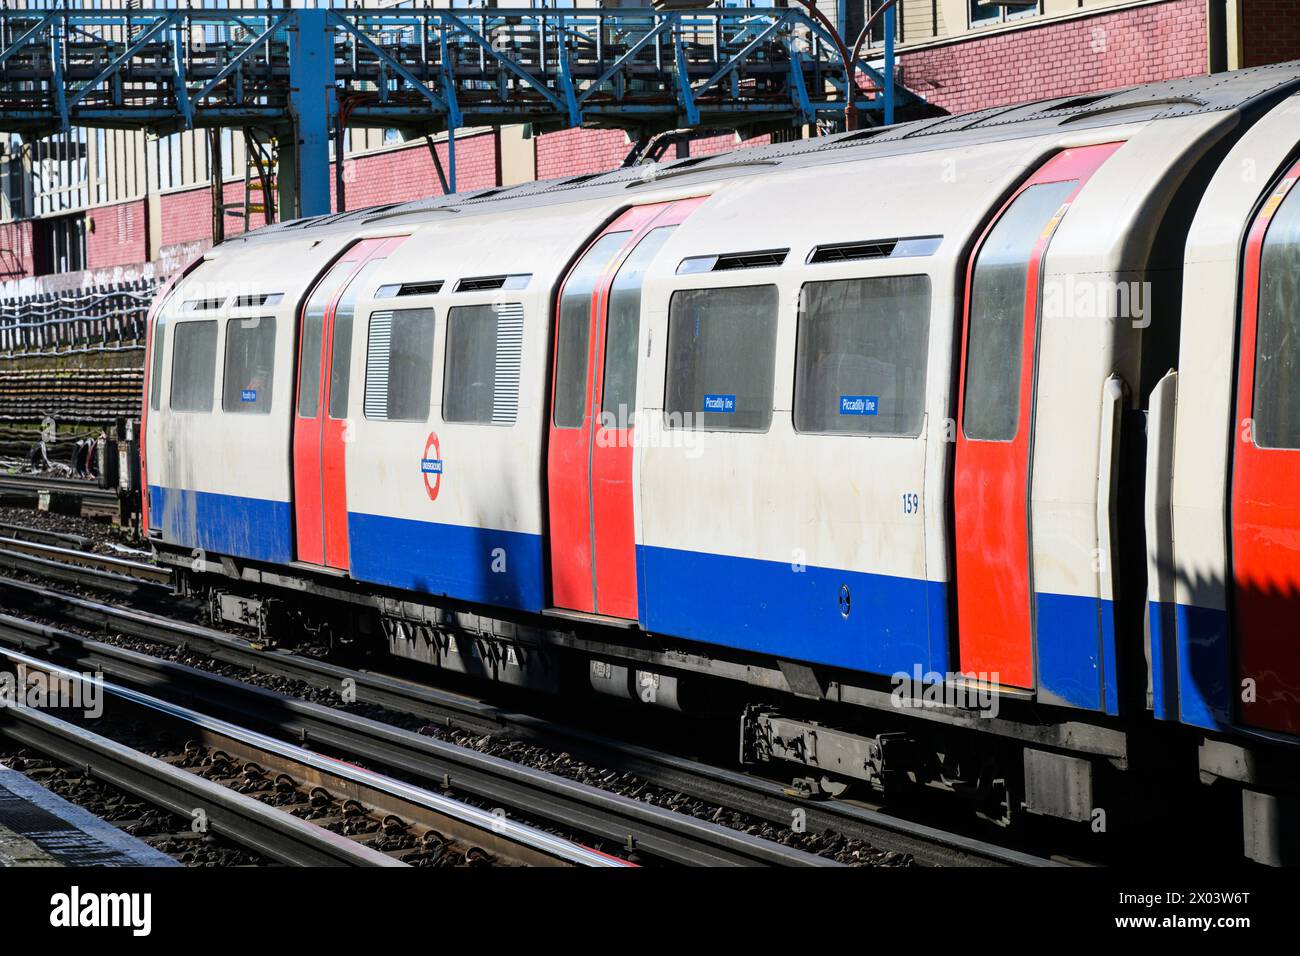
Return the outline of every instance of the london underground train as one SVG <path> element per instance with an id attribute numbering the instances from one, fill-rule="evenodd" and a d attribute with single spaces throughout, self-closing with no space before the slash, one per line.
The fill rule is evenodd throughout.
<path id="1" fill-rule="evenodd" d="M 1300 220 L 1300 64 L 1286 64 L 439 198 L 279 224 L 217 245 L 160 294 L 151 319 L 141 439 L 145 526 L 155 551 L 222 619 L 281 636 L 295 629 L 519 687 L 610 695 L 669 709 L 733 707 L 745 760 L 787 765 L 833 789 L 846 779 L 893 791 L 922 785 L 967 796 L 993 818 L 1122 819 L 1157 794 L 1229 793 L 1247 857 L 1280 863 L 1294 850 L 1300 708 L 1300 638 L 1289 601 L 1300 574 Z"/>

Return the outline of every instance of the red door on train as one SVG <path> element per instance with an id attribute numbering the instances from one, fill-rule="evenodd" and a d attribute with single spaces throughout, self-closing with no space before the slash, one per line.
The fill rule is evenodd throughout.
<path id="1" fill-rule="evenodd" d="M 1054 232 L 1083 185 L 1121 144 L 1114 143 L 1061 151 L 1045 163 L 1006 203 L 976 244 L 968 269 L 954 479 L 954 527 L 960 670 L 1010 687 L 1034 688 L 1034 598 L 1030 567 L 1030 464 L 1042 266 Z"/>
<path id="2" fill-rule="evenodd" d="M 633 490 L 634 421 L 642 281 L 646 269 L 670 234 L 703 199 L 692 199 L 630 208 L 595 236 L 564 280 L 557 306 L 557 337 L 548 450 L 549 533 L 553 604 L 558 608 L 626 619 L 638 617 Z"/>
<path id="3" fill-rule="evenodd" d="M 300 326 L 297 399 L 293 438 L 294 498 L 297 561 L 342 570 L 349 569 L 346 488 L 345 441 L 355 303 L 366 290 L 366 278 L 406 237 L 362 240 L 352 245 L 315 286 L 303 310 Z"/>
<path id="4" fill-rule="evenodd" d="M 1300 734 L 1300 541 L 1300 363 L 1300 187 L 1300 164 L 1294 165 L 1266 200 L 1248 233 L 1244 265 L 1231 501 L 1233 590 L 1242 720 L 1253 727 Z"/>

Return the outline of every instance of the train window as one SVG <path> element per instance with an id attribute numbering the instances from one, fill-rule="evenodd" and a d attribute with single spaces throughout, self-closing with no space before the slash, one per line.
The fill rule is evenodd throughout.
<path id="1" fill-rule="evenodd" d="M 335 310 L 332 335 L 329 404 L 329 416 L 334 419 L 345 419 L 348 415 L 352 350 L 352 335 L 356 302 L 362 290 L 371 287 L 366 280 L 386 260 L 382 259 L 370 259 L 351 281 L 340 298 Z"/>
<path id="2" fill-rule="evenodd" d="M 522 358 L 523 324 L 523 306 L 519 303 L 506 303 L 498 305 L 480 305 L 451 308 L 448 313 L 442 415 L 443 421 L 500 425 L 513 425 L 517 417 L 519 381 Z"/>
<path id="3" fill-rule="evenodd" d="M 616 427 L 629 427 L 634 424 L 641 294 L 645 271 L 676 226 L 665 226 L 653 230 L 644 237 L 620 267 L 612 284 L 609 301 L 604 362 L 602 415 Z"/>
<path id="4" fill-rule="evenodd" d="M 151 344 L 152 356 L 150 375 L 150 406 L 153 411 L 160 410 L 166 333 L 166 318 L 161 307 L 153 328 Z"/>
<path id="5" fill-rule="evenodd" d="M 301 354 L 297 403 L 299 417 L 314 418 L 318 415 L 321 366 L 321 352 L 325 311 L 340 286 L 356 266 L 356 262 L 338 262 L 330 271 L 313 292 L 304 311 L 304 318 L 301 336 Z"/>
<path id="6" fill-rule="evenodd" d="M 417 422 L 427 422 L 430 406 L 435 317 L 433 308 L 377 311 L 370 316 L 367 346 L 364 412 L 367 419 Z"/>
<path id="7" fill-rule="evenodd" d="M 667 379 L 665 405 L 667 427 L 728 431 L 766 431 L 772 419 L 777 320 L 778 292 L 774 285 L 676 291 L 670 301 Z"/>
<path id="8" fill-rule="evenodd" d="M 1261 258 L 1259 304 L 1256 337 L 1255 381 L 1252 416 L 1254 441 L 1262 448 L 1300 449 L 1300 188 L 1293 188 L 1274 216 L 1264 240 Z"/>
<path id="9" fill-rule="evenodd" d="M 274 317 L 255 317 L 243 319 L 232 319 L 227 322 L 222 405 L 224 411 L 235 413 L 270 413 L 274 371 L 276 321 Z"/>
<path id="10" fill-rule="evenodd" d="M 217 320 L 178 323 L 173 334 L 173 360 L 171 390 L 171 408 L 176 411 L 207 412 L 212 410 L 213 399 L 217 337 Z"/>
<path id="11" fill-rule="evenodd" d="M 923 419 L 931 293 L 930 280 L 924 274 L 817 282 L 804 285 L 797 340 L 794 405 L 794 429 L 808 433 L 919 436 Z"/>
<path id="12" fill-rule="evenodd" d="M 1048 223 L 1079 183 L 1075 181 L 1031 185 L 1017 196 L 992 229 L 979 252 L 974 265 L 968 331 L 963 431 L 968 440 L 1009 441 L 1017 435 L 1020 413 L 1021 373 L 1029 261 Z"/>
<path id="13" fill-rule="evenodd" d="M 632 233 L 625 231 L 605 234 L 595 241 L 582 257 L 566 281 L 560 300 L 553 419 L 557 428 L 575 428 L 581 426 L 585 418 L 589 372 L 588 363 L 592 298 L 597 281 Z"/>

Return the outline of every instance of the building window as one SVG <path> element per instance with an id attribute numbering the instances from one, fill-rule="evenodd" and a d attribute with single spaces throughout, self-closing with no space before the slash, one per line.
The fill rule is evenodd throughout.
<path id="1" fill-rule="evenodd" d="M 217 322 L 213 320 L 177 323 L 173 335 L 173 363 L 171 387 L 171 408 L 176 411 L 207 412 L 212 410 L 215 369 L 215 359 L 217 339 Z"/>
<path id="2" fill-rule="evenodd" d="M 887 0 L 866 0 L 863 14 L 864 18 L 857 27 L 853 36 L 847 38 L 850 44 L 855 40 L 857 35 L 865 25 L 866 19 L 876 14 L 884 7 Z M 870 36 L 866 42 L 868 46 L 873 46 L 883 45 L 885 38 L 885 21 L 888 14 L 880 14 L 873 24 Z M 904 3 L 900 0 L 894 6 L 895 39 L 901 42 L 903 35 L 903 27 Z"/>
<path id="3" fill-rule="evenodd" d="M 384 311 L 372 313 L 369 325 L 367 349 L 364 412 L 367 419 L 415 422 L 427 422 L 430 405 L 435 319 L 433 308 Z"/>
<path id="4" fill-rule="evenodd" d="M 685 290 L 674 293 L 670 303 L 666 397 L 667 427 L 705 430 L 766 432 L 772 419 L 778 303 L 777 286 L 756 286 Z"/>
<path id="5" fill-rule="evenodd" d="M 797 341 L 794 416 L 796 431 L 821 434 L 864 434 L 914 437 L 920 434 L 924 411 L 931 292 L 929 277 L 918 275 L 815 282 L 804 285 Z"/>
<path id="6" fill-rule="evenodd" d="M 1007 22 L 1034 16 L 1040 13 L 1040 0 L 968 0 L 970 26 L 974 27 Z"/>
<path id="7" fill-rule="evenodd" d="M 513 425 L 517 417 L 519 378 L 522 358 L 523 308 L 521 302 L 497 305 L 480 305 L 452 308 L 448 313 L 442 415 L 443 421 L 500 425 Z"/>
<path id="8" fill-rule="evenodd" d="M 276 322 L 274 317 L 230 319 L 227 325 L 223 395 L 223 410 L 232 413 L 269 413 L 271 407 L 275 351 Z"/>

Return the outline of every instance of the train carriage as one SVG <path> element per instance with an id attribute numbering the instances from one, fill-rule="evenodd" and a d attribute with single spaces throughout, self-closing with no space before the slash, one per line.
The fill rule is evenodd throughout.
<path id="1" fill-rule="evenodd" d="M 1163 679 L 1159 611 L 1144 614 L 1143 417 L 1158 378 L 1179 363 L 1179 312 L 1208 278 L 1184 263 L 1184 241 L 1207 185 L 1300 82 L 1295 64 L 971 114 L 279 225 L 224 243 L 191 267 L 159 304 L 151 335 L 143 454 L 150 539 L 225 620 L 262 623 L 281 611 L 310 631 L 384 643 L 395 655 L 550 691 L 575 671 L 591 690 L 681 709 L 700 688 L 743 708 L 742 752 L 878 784 L 904 779 L 977 795 L 989 812 L 1091 819 L 1146 734 L 1147 686 Z"/>
<path id="2" fill-rule="evenodd" d="M 1227 155 L 1204 193 L 1186 243 L 1187 286 L 1182 305 L 1183 332 L 1177 364 L 1160 383 L 1153 401 L 1149 446 L 1147 541 L 1153 708 L 1157 717 L 1201 729 L 1198 766 L 1206 774 L 1242 789 L 1247 853 L 1276 863 L 1285 844 L 1291 844 L 1300 780 L 1293 744 L 1300 729 L 1300 637 L 1296 624 L 1297 590 L 1300 586 L 1300 377 L 1300 296 L 1300 212 L 1298 128 L 1300 97 L 1292 96 L 1244 134 Z"/>

